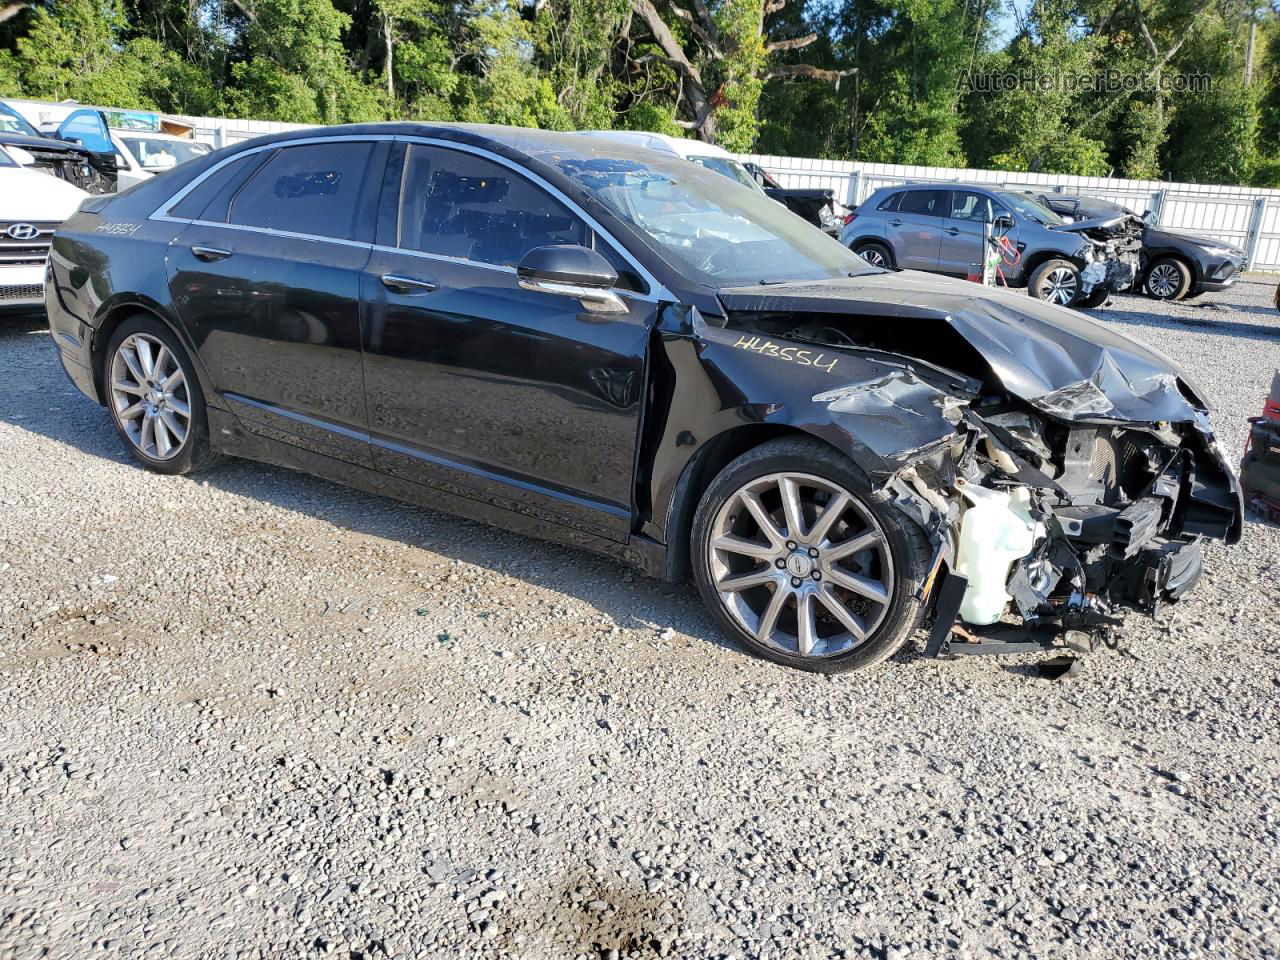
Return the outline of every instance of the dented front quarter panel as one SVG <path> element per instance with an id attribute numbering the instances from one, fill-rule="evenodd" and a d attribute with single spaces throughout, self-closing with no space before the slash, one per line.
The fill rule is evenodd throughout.
<path id="1" fill-rule="evenodd" d="M 769 425 L 798 430 L 821 439 L 851 458 L 877 487 L 883 485 L 897 471 L 955 439 L 964 399 L 921 378 L 909 364 L 858 352 L 751 334 L 710 324 L 693 307 L 672 304 L 659 316 L 660 362 L 668 365 L 669 402 L 656 406 L 667 411 L 653 450 L 652 496 L 654 533 L 660 536 L 665 529 L 675 489 L 687 467 L 706 445 L 737 427 Z"/>

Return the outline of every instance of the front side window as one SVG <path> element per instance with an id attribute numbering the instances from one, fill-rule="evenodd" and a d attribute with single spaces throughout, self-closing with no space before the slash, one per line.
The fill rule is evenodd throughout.
<path id="1" fill-rule="evenodd" d="M 228 223 L 338 239 L 365 239 L 361 214 L 368 206 L 361 201 L 367 184 L 376 178 L 367 176 L 373 144 L 366 142 L 336 142 L 285 147 L 278 150 L 236 194 L 230 205 Z"/>
<path id="2" fill-rule="evenodd" d="M 934 190 L 917 190 L 904 192 L 899 207 L 899 212 L 906 214 L 912 214 L 921 216 L 944 217 L 948 195 L 948 191 Z"/>
<path id="3" fill-rule="evenodd" d="M 590 231 L 582 221 L 546 191 L 503 165 L 468 153 L 412 143 L 406 157 L 402 180 L 397 245 L 404 249 L 513 268 L 534 247 L 552 244 L 591 245 Z"/>
<path id="4" fill-rule="evenodd" d="M 949 215 L 951 219 L 969 220 L 981 223 L 991 222 L 991 202 L 986 196 L 970 191 L 952 191 L 952 197 L 951 210 Z"/>

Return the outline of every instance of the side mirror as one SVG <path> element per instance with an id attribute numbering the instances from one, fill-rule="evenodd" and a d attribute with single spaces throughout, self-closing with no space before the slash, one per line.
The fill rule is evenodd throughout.
<path id="1" fill-rule="evenodd" d="M 997 215 L 993 221 L 993 228 L 1003 230 L 1011 230 L 1014 226 L 1014 221 L 1010 215 L 1002 213 Z"/>
<path id="2" fill-rule="evenodd" d="M 529 251 L 517 266 L 517 282 L 522 289 L 579 299 L 586 310 L 598 313 L 626 313 L 627 308 L 621 299 L 612 289 L 618 282 L 617 271 L 598 253 L 581 245 L 562 245 L 554 244 L 537 247 Z"/>

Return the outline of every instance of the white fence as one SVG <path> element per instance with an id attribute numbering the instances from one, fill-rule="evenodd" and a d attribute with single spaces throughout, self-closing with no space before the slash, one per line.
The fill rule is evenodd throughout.
<path id="1" fill-rule="evenodd" d="M 1212 237 L 1244 249 L 1251 269 L 1280 271 L 1280 190 L 1225 186 L 969 169 L 945 168 L 741 154 L 742 160 L 752 160 L 773 174 L 783 186 L 832 188 L 837 200 L 852 209 L 880 187 L 921 181 L 977 183 L 1096 197 L 1119 203 L 1139 212 L 1153 210 L 1162 229 Z"/>

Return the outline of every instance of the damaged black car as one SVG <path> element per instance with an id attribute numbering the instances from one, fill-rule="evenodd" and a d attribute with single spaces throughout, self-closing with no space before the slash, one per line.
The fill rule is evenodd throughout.
<path id="1" fill-rule="evenodd" d="M 1238 540 L 1242 511 L 1238 483 L 1211 430 L 1206 395 L 1161 354 L 1067 309 L 959 280 L 876 268 L 762 195 L 688 162 L 605 140 L 529 129 L 386 123 L 305 131 L 254 140 L 160 175 L 123 195 L 90 199 L 55 235 L 46 291 L 52 338 L 71 380 L 106 409 L 126 449 L 151 470 L 191 474 L 230 454 L 293 467 L 382 494 L 593 550 L 670 581 L 692 576 L 721 630 L 750 650 L 784 664 L 827 673 L 868 666 L 896 652 L 928 618 L 930 654 L 1051 649 L 1105 639 L 1126 607 L 1152 613 L 1196 584 L 1204 539 Z"/>

